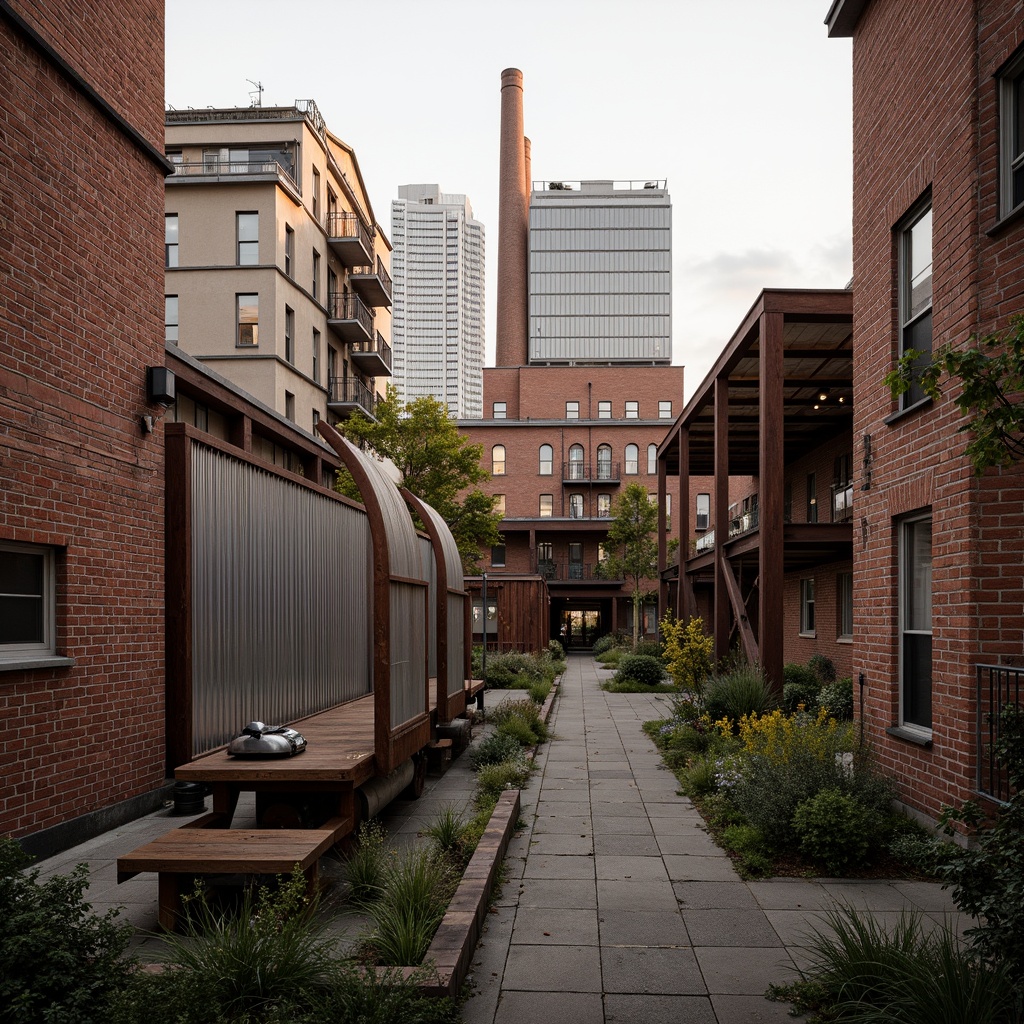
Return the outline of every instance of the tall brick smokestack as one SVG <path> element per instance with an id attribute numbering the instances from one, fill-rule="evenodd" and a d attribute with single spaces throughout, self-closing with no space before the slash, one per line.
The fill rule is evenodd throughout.
<path id="1" fill-rule="evenodd" d="M 506 69 L 501 76 L 501 117 L 496 341 L 496 367 L 521 366 L 527 364 L 528 346 L 528 302 L 527 298 L 528 230 L 528 202 L 526 143 L 524 135 L 522 72 L 516 69 Z"/>

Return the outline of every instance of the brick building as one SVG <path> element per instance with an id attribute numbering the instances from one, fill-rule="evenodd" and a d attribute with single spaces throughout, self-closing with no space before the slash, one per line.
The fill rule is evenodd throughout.
<path id="1" fill-rule="evenodd" d="M 992 701 L 976 684 L 978 665 L 1020 665 L 1024 656 L 1024 533 L 1021 528 L 1024 473 L 1019 466 L 975 476 L 963 453 L 962 420 L 948 396 L 932 403 L 915 388 L 896 402 L 882 379 L 904 350 L 966 344 L 971 335 L 1005 330 L 1010 316 L 1024 311 L 1024 24 L 1018 0 L 941 1 L 923 6 L 900 0 L 835 0 L 826 19 L 831 36 L 853 36 L 853 330 L 855 523 L 853 533 L 854 639 L 853 672 L 863 682 L 865 733 L 885 767 L 898 777 L 905 804 L 933 818 L 944 804 L 999 789 L 990 775 L 986 716 Z M 981 678 L 1003 680 L 1016 675 L 1004 668 Z"/>
<path id="2" fill-rule="evenodd" d="M 0 833 L 26 838 L 32 850 L 72 843 L 153 807 L 164 782 L 163 436 L 158 405 L 147 392 L 147 368 L 163 368 L 161 223 L 166 163 L 163 154 L 163 4 L 158 0 L 135 2 L 86 0 L 75 7 L 15 0 L 0 7 L 0 101 L 4 110 L 0 170 L 4 225 L 0 240 L 0 582 L 0 711 L 5 740 L 0 759 Z"/>

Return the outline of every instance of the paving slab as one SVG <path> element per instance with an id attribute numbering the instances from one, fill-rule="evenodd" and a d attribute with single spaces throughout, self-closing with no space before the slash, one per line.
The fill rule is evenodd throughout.
<path id="1" fill-rule="evenodd" d="M 616 993 L 706 995 L 707 990 L 693 950 L 687 946 L 667 947 L 633 946 L 619 947 L 602 946 L 600 951 L 605 993 Z"/>
<path id="2" fill-rule="evenodd" d="M 684 922 L 678 911 L 652 911 L 603 909 L 599 916 L 600 941 L 602 946 L 622 946 L 627 945 L 650 946 L 684 946 L 692 944 Z"/>
<path id="3" fill-rule="evenodd" d="M 596 909 L 577 909 L 538 907 L 520 907 L 517 913 L 512 938 L 512 943 L 542 945 L 598 945 L 598 915 Z"/>
<path id="4" fill-rule="evenodd" d="M 597 946 L 582 946 L 518 945 L 513 943 L 509 948 L 501 986 L 504 991 L 518 990 L 552 992 L 603 992 L 600 951 Z"/>
<path id="5" fill-rule="evenodd" d="M 583 1024 L 593 1024 L 604 1019 L 601 993 L 570 993 L 559 990 L 544 992 L 531 992 L 511 991 L 502 996 L 495 1019 L 495 1024 Z"/>

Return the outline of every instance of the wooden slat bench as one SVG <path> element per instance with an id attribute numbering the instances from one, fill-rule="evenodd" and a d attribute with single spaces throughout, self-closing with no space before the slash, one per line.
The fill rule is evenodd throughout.
<path id="1" fill-rule="evenodd" d="M 169 931 L 174 930 L 182 912 L 181 899 L 184 887 L 190 887 L 192 876 L 207 874 L 291 874 L 297 862 L 311 887 L 316 883 L 319 858 L 352 829 L 352 820 L 336 818 L 317 829 L 226 829 L 197 826 L 197 821 L 173 830 L 117 860 L 117 875 L 119 884 L 140 872 L 156 872 L 158 876 L 158 920 L 161 927 Z"/>

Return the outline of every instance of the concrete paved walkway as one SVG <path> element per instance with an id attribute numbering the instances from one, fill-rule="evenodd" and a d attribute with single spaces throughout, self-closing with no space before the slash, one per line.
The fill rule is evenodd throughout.
<path id="1" fill-rule="evenodd" d="M 690 801 L 676 794 L 676 781 L 641 728 L 644 721 L 668 716 L 668 700 L 660 695 L 611 694 L 600 690 L 599 680 L 609 675 L 589 656 L 571 656 L 551 725 L 554 739 L 540 749 L 538 770 L 522 798 L 528 827 L 514 840 L 507 859 L 507 880 L 478 948 L 470 980 L 475 990 L 463 1010 L 466 1024 L 740 1024 L 790 1020 L 788 1006 L 763 999 L 768 984 L 792 979 L 802 934 L 820 920 L 821 911 L 844 902 L 873 911 L 884 920 L 895 919 L 907 907 L 939 919 L 956 913 L 948 893 L 931 883 L 824 880 L 741 881 L 728 858 L 707 835 Z"/>

